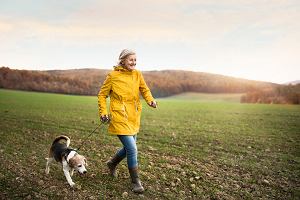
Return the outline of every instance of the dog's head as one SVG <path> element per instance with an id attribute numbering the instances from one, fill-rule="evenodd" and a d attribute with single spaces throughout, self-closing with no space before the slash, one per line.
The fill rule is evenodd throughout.
<path id="1" fill-rule="evenodd" d="M 81 155 L 77 154 L 76 155 L 71 158 L 70 157 L 69 163 L 70 167 L 74 168 L 77 171 L 81 174 L 83 174 L 87 173 L 86 167 L 87 165 L 87 161 L 85 157 Z"/>

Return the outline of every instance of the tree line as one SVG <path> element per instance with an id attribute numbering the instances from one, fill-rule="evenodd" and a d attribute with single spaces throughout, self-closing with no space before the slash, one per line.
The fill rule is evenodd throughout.
<path id="1" fill-rule="evenodd" d="M 76 94 L 92 95 L 89 86 L 86 82 L 77 79 L 73 79 L 65 77 L 54 76 L 48 73 L 44 72 L 37 71 L 17 70 L 12 70 L 3 66 L 0 70 L 0 88 L 12 89 L 32 91 L 47 92 L 57 93 Z"/>
<path id="2" fill-rule="evenodd" d="M 298 95 L 299 88 L 291 88 L 276 84 L 265 82 L 242 79 L 214 74 L 199 72 L 195 72 L 179 70 L 165 70 L 161 71 L 144 71 L 143 75 L 150 89 L 155 97 L 165 97 L 186 92 L 219 93 L 247 93 L 242 97 L 241 102 L 258 103 L 293 103 L 297 100 L 290 101 Z M 11 69 L 7 67 L 0 67 L 0 88 L 47 92 L 83 95 L 97 95 L 106 76 L 111 70 L 95 69 L 83 69 L 61 70 L 39 71 L 19 70 Z M 272 95 L 279 96 L 276 100 L 271 98 Z M 280 100 L 287 99 L 288 95 L 288 100 Z"/>
<path id="3" fill-rule="evenodd" d="M 185 92 L 190 92 L 213 93 L 245 93 L 249 91 L 254 91 L 260 88 L 272 88 L 277 84 L 249 80 L 236 78 L 220 75 L 200 72 L 196 72 L 175 70 L 166 70 L 164 71 L 159 71 L 145 72 L 143 73 L 148 84 L 152 90 L 154 94 L 161 97 L 168 96 Z"/>
<path id="4" fill-rule="evenodd" d="M 272 103 L 279 104 L 300 104 L 300 84 L 293 85 L 289 84 L 291 85 L 279 85 L 273 88 L 267 89 L 259 89 L 254 91 L 248 92 L 244 95 L 241 98 L 241 102 L 244 103 L 261 103 L 274 104 Z"/>

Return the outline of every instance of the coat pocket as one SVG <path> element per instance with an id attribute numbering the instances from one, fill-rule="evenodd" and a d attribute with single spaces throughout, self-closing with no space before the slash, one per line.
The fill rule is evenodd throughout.
<path id="1" fill-rule="evenodd" d="M 116 103 L 115 102 L 111 104 L 111 120 L 117 122 L 122 122 L 127 121 L 127 115 L 126 110 L 124 104 Z"/>

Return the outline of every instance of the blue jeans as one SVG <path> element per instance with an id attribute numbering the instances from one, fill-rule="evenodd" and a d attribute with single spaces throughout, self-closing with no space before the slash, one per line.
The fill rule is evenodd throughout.
<path id="1" fill-rule="evenodd" d="M 118 135 L 118 137 L 123 145 L 123 148 L 119 149 L 116 154 L 120 157 L 124 159 L 126 156 L 127 158 L 128 169 L 129 168 L 134 168 L 138 166 L 137 155 L 137 144 L 136 146 L 137 135 L 130 136 L 124 135 Z"/>

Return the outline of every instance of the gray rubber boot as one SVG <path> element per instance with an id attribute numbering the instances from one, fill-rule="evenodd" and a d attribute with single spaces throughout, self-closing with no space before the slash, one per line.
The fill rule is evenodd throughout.
<path id="1" fill-rule="evenodd" d="M 138 175 L 138 168 L 136 167 L 137 168 L 133 168 L 129 169 L 129 171 L 130 175 L 133 188 L 132 191 L 136 193 L 139 193 L 140 194 L 144 192 L 144 187 L 142 185 Z"/>
<path id="2" fill-rule="evenodd" d="M 123 160 L 123 158 L 118 156 L 118 155 L 115 154 L 110 160 L 106 162 L 107 165 L 109 169 L 110 173 L 111 176 L 116 177 L 117 177 L 117 175 L 116 168 L 119 163 Z"/>

